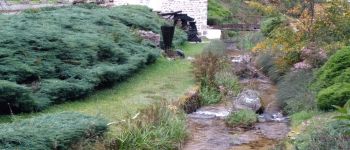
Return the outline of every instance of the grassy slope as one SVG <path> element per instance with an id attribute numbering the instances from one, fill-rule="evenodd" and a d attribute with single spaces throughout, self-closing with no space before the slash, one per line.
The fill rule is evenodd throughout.
<path id="1" fill-rule="evenodd" d="M 67 111 L 76 111 L 92 115 L 98 115 L 108 119 L 110 121 L 118 121 L 129 114 L 134 115 L 138 109 L 153 101 L 164 98 L 168 100 L 176 100 L 195 84 L 195 82 L 192 76 L 191 69 L 191 63 L 186 60 L 169 61 L 163 58 L 161 58 L 154 64 L 147 67 L 125 81 L 109 89 L 107 89 L 96 92 L 82 101 L 77 101 L 53 106 L 40 113 L 17 115 L 11 118 L 10 116 L 0 116 L 0 122 L 8 122 L 14 119 L 15 120 L 34 116 L 45 113 L 49 113 Z M 201 52 L 205 44 L 186 44 L 182 47 L 188 56 L 192 56 Z"/>

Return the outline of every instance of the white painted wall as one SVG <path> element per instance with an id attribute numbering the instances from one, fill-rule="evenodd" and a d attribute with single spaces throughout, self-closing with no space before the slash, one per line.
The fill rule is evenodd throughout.
<path id="1" fill-rule="evenodd" d="M 207 29 L 206 32 L 207 30 L 207 34 L 205 36 L 206 38 L 211 39 L 220 39 L 221 38 L 221 34 L 222 34 L 221 30 L 217 29 Z"/>
<path id="2" fill-rule="evenodd" d="M 148 8 L 149 7 L 151 8 L 155 11 L 161 11 L 162 9 L 162 1 L 164 0 L 149 0 Z"/>

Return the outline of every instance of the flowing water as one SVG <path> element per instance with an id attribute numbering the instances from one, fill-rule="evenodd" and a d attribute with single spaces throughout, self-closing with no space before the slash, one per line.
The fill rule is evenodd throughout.
<path id="1" fill-rule="evenodd" d="M 274 84 L 267 78 L 260 73 L 259 73 L 258 77 L 252 78 L 241 79 L 240 82 L 243 87 L 247 89 L 252 89 L 258 91 L 260 94 L 261 102 L 264 108 L 263 113 L 259 115 L 259 122 L 249 129 L 227 127 L 224 120 L 232 110 L 234 100 L 228 100 L 219 104 L 202 107 L 187 116 L 187 124 L 190 135 L 183 148 L 185 150 L 251 150 L 267 150 L 272 148 L 277 142 L 285 137 L 289 131 L 289 128 L 287 124 L 287 118 L 283 117 L 275 96 L 277 90 Z M 231 55 L 241 61 L 242 54 L 236 52 L 231 54 Z M 250 63 L 246 63 L 249 67 L 254 66 Z M 233 63 L 237 63 L 237 61 L 233 61 Z"/>

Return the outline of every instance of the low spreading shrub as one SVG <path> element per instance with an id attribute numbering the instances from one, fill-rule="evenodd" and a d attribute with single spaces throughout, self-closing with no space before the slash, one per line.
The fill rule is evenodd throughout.
<path id="1" fill-rule="evenodd" d="M 147 41 L 139 37 L 136 30 L 140 29 L 147 30 L 160 34 L 160 25 L 166 24 L 166 22 L 148 8 L 140 6 L 125 6 L 110 8 L 105 8 L 94 5 L 82 5 L 80 6 L 70 6 L 59 8 L 44 8 L 33 11 L 27 11 L 17 15 L 0 15 L 0 80 L 5 80 L 23 86 L 27 86 L 26 90 L 29 96 L 25 98 L 27 102 L 35 101 L 33 108 L 32 104 L 7 101 L 6 103 L 1 103 L 1 108 L 8 107 L 7 103 L 14 107 L 15 113 L 20 112 L 44 109 L 52 103 L 58 103 L 76 99 L 83 97 L 91 93 L 94 89 L 106 87 L 129 76 L 139 69 L 155 61 L 160 54 L 160 50 L 156 48 Z M 183 31 L 177 30 L 174 36 L 174 44 L 180 44 L 186 40 L 186 35 Z M 0 97 L 6 97 L 6 93 L 1 92 Z M 17 97 L 19 100 L 24 98 Z"/>
<path id="2" fill-rule="evenodd" d="M 318 93 L 317 98 L 317 104 L 320 109 L 325 110 L 333 109 L 335 108 L 331 106 L 333 105 L 342 106 L 349 100 L 350 100 L 350 83 L 337 83 L 327 88 L 323 89 Z"/>
<path id="3" fill-rule="evenodd" d="M 253 124 L 257 122 L 257 115 L 253 110 L 247 109 L 242 109 L 244 110 L 240 110 L 232 112 L 231 113 L 226 119 L 226 124 L 232 127 L 249 127 L 253 125 Z"/>
<path id="4" fill-rule="evenodd" d="M 313 91 L 309 88 L 313 80 L 313 72 L 300 70 L 300 71 L 291 72 L 287 73 L 277 85 L 278 87 L 277 98 L 278 100 L 281 104 L 285 113 L 292 114 L 304 110 L 312 110 L 316 108 L 316 103 L 315 92 Z"/>
<path id="5" fill-rule="evenodd" d="M 8 124 L 0 124 L 0 149 L 24 149 L 28 150 L 49 149 L 68 149 L 74 144 L 83 140 L 90 138 L 95 138 L 102 135 L 107 129 L 107 122 L 103 119 L 95 117 L 85 115 L 77 113 L 67 112 L 62 113 L 53 114 L 36 117 Z"/>
<path id="6" fill-rule="evenodd" d="M 295 145 L 296 149 L 303 150 L 308 150 L 312 149 L 316 150 L 324 150 L 337 149 L 341 150 L 350 149 L 350 144 L 349 140 L 350 136 L 346 134 L 348 130 L 344 123 L 345 122 L 336 121 L 320 125 L 318 122 L 319 126 L 318 127 L 310 126 L 304 133 L 299 135 L 294 142 L 294 147 Z"/>
<path id="7" fill-rule="evenodd" d="M 41 88 L 38 93 L 39 97 L 46 97 L 56 103 L 60 103 L 71 100 L 72 99 L 76 99 L 84 97 L 88 93 L 90 93 L 93 89 L 93 85 L 84 82 L 76 83 L 71 83 L 63 80 L 49 79 L 45 79 L 47 80 L 43 80 L 41 84 Z"/>
<path id="8" fill-rule="evenodd" d="M 11 111 L 21 110 L 26 111 L 30 111 L 34 110 L 35 103 L 33 99 L 30 96 L 30 89 L 26 87 L 19 85 L 15 83 L 4 80 L 0 80 L 0 113 L 11 113 Z"/>
<path id="9" fill-rule="evenodd" d="M 122 131 L 117 136 L 116 142 L 112 142 L 112 146 L 107 146 L 111 149 L 123 150 L 136 149 L 178 149 L 180 144 L 184 139 L 186 137 L 185 114 L 180 110 L 175 109 L 176 106 L 168 105 L 164 102 L 160 102 L 147 108 L 140 110 L 139 115 L 135 116 L 131 118 L 126 122 L 121 124 Z"/>

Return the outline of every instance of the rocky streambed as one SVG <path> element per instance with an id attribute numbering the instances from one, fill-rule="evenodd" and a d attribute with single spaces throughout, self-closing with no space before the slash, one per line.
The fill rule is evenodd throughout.
<path id="1" fill-rule="evenodd" d="M 248 150 L 252 149 L 257 150 L 267 150 L 272 148 L 281 140 L 286 137 L 289 131 L 288 123 L 288 119 L 282 115 L 280 108 L 275 96 L 277 90 L 274 84 L 257 70 L 251 62 L 249 55 L 247 55 L 235 52 L 231 54 L 232 62 L 236 70 L 242 69 L 249 70 L 248 75 L 243 75 L 240 81 L 243 88 L 242 92 L 236 97 L 218 104 L 202 107 L 187 116 L 187 124 L 190 135 L 183 148 L 185 150 Z M 241 128 L 233 128 L 226 126 L 225 119 L 231 112 L 238 109 L 251 109 L 259 112 L 259 122 L 255 124 L 252 128 L 247 129 Z"/>

